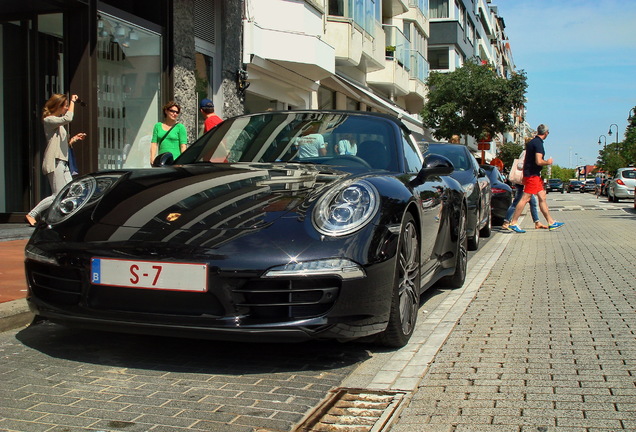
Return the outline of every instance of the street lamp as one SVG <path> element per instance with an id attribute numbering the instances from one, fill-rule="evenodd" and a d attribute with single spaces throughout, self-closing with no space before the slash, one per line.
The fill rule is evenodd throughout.
<path id="1" fill-rule="evenodd" d="M 603 137 L 604 141 L 604 149 L 606 146 L 606 137 L 605 135 L 601 135 L 600 134 L 598 142 L 599 146 L 601 144 L 601 140 L 600 138 Z"/>
<path id="2" fill-rule="evenodd" d="M 608 131 L 608 135 L 611 137 L 612 134 L 611 127 L 614 126 L 616 127 L 616 144 L 618 144 L 618 126 L 615 124 L 611 124 Z"/>
<path id="3" fill-rule="evenodd" d="M 634 114 L 633 114 L 635 110 L 634 108 L 631 108 L 628 114 L 628 119 L 626 120 L 631 121 L 632 119 Z"/>

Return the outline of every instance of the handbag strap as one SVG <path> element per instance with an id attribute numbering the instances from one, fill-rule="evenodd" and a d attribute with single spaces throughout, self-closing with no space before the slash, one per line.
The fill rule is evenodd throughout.
<path id="1" fill-rule="evenodd" d="M 165 139 L 178 123 L 177 121 L 168 131 L 167 131 L 165 135 L 158 140 L 157 145 L 160 146 L 161 142 Z"/>

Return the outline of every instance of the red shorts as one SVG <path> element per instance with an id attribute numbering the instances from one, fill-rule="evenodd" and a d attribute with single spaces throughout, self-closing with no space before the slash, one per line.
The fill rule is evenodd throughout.
<path id="1" fill-rule="evenodd" d="M 543 190 L 544 190 L 543 181 L 540 176 L 533 176 L 529 177 L 523 177 L 524 189 L 524 193 L 528 193 L 534 195 L 538 193 Z"/>

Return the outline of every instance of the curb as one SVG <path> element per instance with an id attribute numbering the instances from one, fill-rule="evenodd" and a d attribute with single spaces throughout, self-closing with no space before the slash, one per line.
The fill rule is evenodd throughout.
<path id="1" fill-rule="evenodd" d="M 29 309 L 26 299 L 19 299 L 8 302 L 0 303 L 0 332 L 11 330 L 21 327 L 24 327 L 31 323 L 35 315 Z"/>

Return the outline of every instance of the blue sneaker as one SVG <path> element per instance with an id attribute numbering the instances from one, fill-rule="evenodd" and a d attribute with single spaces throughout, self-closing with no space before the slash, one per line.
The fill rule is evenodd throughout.
<path id="1" fill-rule="evenodd" d="M 513 231 L 517 233 L 523 233 L 527 232 L 516 225 L 509 225 L 507 228 L 508 230 Z"/>
<path id="2" fill-rule="evenodd" d="M 562 222 L 555 222 L 552 224 L 548 226 L 549 230 L 554 230 L 559 228 L 566 224 Z"/>

